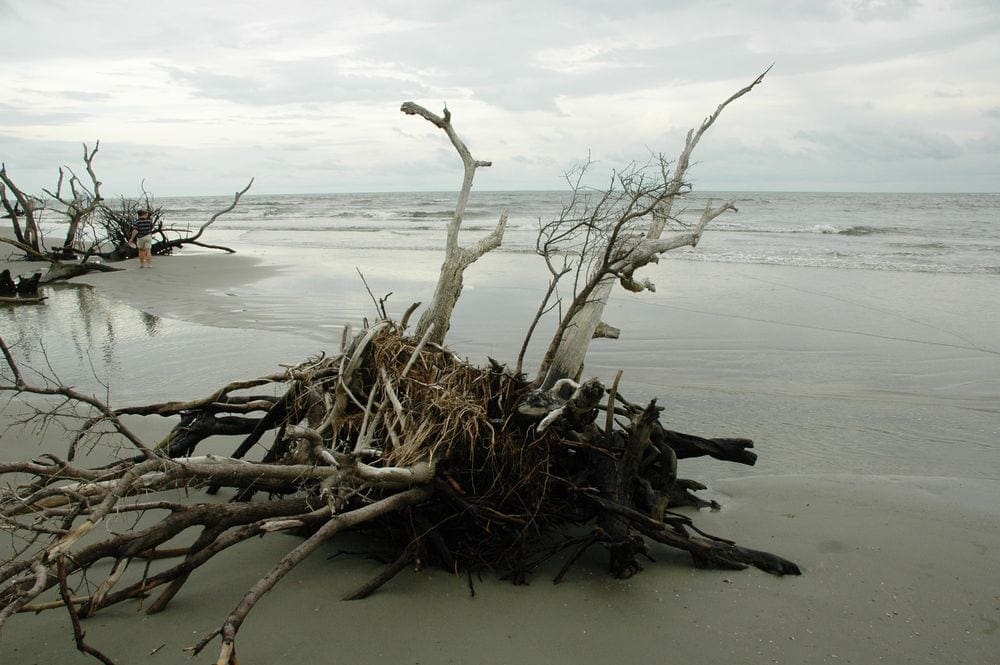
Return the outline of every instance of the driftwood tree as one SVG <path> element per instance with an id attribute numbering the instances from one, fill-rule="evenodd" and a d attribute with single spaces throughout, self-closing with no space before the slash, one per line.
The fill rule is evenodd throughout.
<path id="1" fill-rule="evenodd" d="M 306 360 L 274 375 L 229 383 L 203 398 L 117 408 L 53 380 L 29 383 L 7 345 L 0 340 L 6 364 L 0 389 L 30 396 L 41 420 L 66 416 L 44 400 L 73 403 L 84 420 L 62 454 L 48 453 L 36 460 L 0 463 L 0 474 L 17 481 L 0 495 L 0 515 L 18 544 L 13 556 L 0 566 L 0 624 L 16 613 L 63 608 L 71 615 L 78 648 L 107 661 L 105 656 L 85 642 L 80 620 L 117 603 L 146 599 L 145 612 L 161 612 L 208 559 L 251 538 L 278 532 L 298 533 L 303 539 L 243 596 L 222 623 L 192 648 L 197 653 L 220 636 L 219 664 L 236 663 L 236 637 L 249 612 L 285 575 L 334 534 L 362 526 L 387 562 L 384 571 L 345 596 L 353 600 L 369 595 L 415 561 L 453 571 L 494 571 L 518 583 L 558 553 L 564 558 L 555 580 L 563 580 L 582 553 L 596 544 L 608 549 L 610 573 L 623 578 L 637 573 L 650 542 L 688 551 L 695 565 L 739 569 L 752 565 L 775 574 L 799 574 L 795 563 L 705 533 L 675 507 L 708 504 L 691 493 L 702 486 L 678 476 L 678 460 L 700 455 L 753 465 L 752 442 L 746 439 L 711 439 L 671 431 L 662 422 L 656 400 L 640 405 L 624 397 L 618 377 L 608 389 L 595 379 L 577 383 L 578 366 L 550 385 L 493 361 L 481 368 L 460 360 L 440 343 L 448 322 L 434 319 L 454 306 L 461 286 L 461 271 L 445 261 L 434 300 L 411 336 L 409 322 L 416 305 L 395 322 L 384 315 L 355 334 L 346 331 L 340 352 Z M 637 172 L 619 181 L 627 194 L 610 193 L 601 200 L 619 200 L 611 226 L 569 223 L 576 233 L 601 235 L 600 250 L 580 283 L 592 294 L 573 298 L 566 315 L 579 309 L 608 276 L 630 283 L 633 269 L 666 247 L 654 239 L 624 240 L 635 220 L 664 202 L 662 182 L 651 186 Z M 114 463 L 94 468 L 77 460 L 83 446 L 110 436 L 124 450 Z M 126 425 L 125 417 L 174 417 L 173 431 L 160 442 L 146 441 Z M 148 519 L 131 531 L 99 533 L 98 527 L 112 515 L 147 515 Z M 199 488 L 233 495 L 227 503 L 193 503 L 170 492 Z M 227 457 L 197 453 L 206 437 L 233 436 L 233 453 Z M 439 117 L 406 103 L 402 111 L 421 115 L 444 130 L 465 159 L 448 114 Z M 543 255 L 559 278 L 554 241 L 564 236 L 568 215 L 550 228 Z M 455 266 L 468 267 L 457 242 L 461 216 L 458 212 L 447 241 Z M 179 551 L 168 549 L 171 538 L 191 527 L 199 532 L 193 543 Z M 545 365 L 550 372 L 571 323 L 560 326 Z M 466 162 L 467 183 L 477 163 Z M 494 236 L 503 233 L 503 216 Z"/>
<path id="2" fill-rule="evenodd" d="M 141 201 L 122 198 L 117 209 L 110 207 L 100 195 L 100 183 L 93 169 L 93 160 L 99 147 L 99 141 L 91 151 L 84 143 L 84 160 L 93 190 L 88 189 L 68 167 L 60 169 L 56 191 L 43 190 L 62 207 L 58 211 L 66 217 L 69 225 L 64 246 L 54 251 L 47 251 L 43 244 L 35 213 L 41 208 L 40 200 L 24 193 L 0 170 L 3 181 L 15 193 L 17 204 L 11 204 L 0 184 L 3 204 L 13 222 L 16 239 L 0 237 L 0 241 L 21 251 L 26 259 L 48 263 L 49 267 L 39 280 L 43 284 L 66 280 L 94 271 L 108 272 L 119 269 L 102 261 L 116 262 L 136 256 L 136 250 L 126 244 L 139 208 L 149 209 L 151 197 L 145 192 Z M 243 189 L 236 192 L 230 204 L 216 212 L 198 228 L 175 228 L 163 223 L 160 210 L 154 210 L 155 228 L 152 253 L 163 255 L 188 244 L 233 253 L 231 248 L 206 243 L 201 239 L 205 232 L 218 218 L 232 211 L 255 182 L 252 177 Z M 33 229 L 31 234 L 21 231 L 17 219 L 22 215 L 31 222 L 23 227 Z M 81 234 L 85 228 L 90 230 L 88 242 L 84 242 Z"/>
<path id="3" fill-rule="evenodd" d="M 72 259 L 76 255 L 78 235 L 82 227 L 102 202 L 100 191 L 101 183 L 98 179 L 93 167 L 93 161 L 99 148 L 100 142 L 96 141 L 93 151 L 89 149 L 87 144 L 83 144 L 83 158 L 86 170 L 90 180 L 90 187 L 84 184 L 77 176 L 70 167 L 60 167 L 55 191 L 44 189 L 45 193 L 62 207 L 58 211 L 67 218 L 67 229 L 63 247 L 55 252 L 55 258 Z"/>
<path id="4" fill-rule="evenodd" d="M 61 259 L 75 259 L 73 248 L 80 226 L 85 223 L 101 203 L 100 184 L 93 169 L 93 160 L 99 148 L 99 141 L 92 151 L 84 143 L 84 162 L 93 187 L 91 192 L 70 169 L 60 167 L 56 192 L 43 191 L 64 207 L 59 211 L 67 217 L 69 224 L 64 247 L 53 252 L 47 251 L 39 225 L 39 214 L 46 206 L 41 198 L 27 193 L 20 189 L 7 172 L 5 165 L 0 165 L 0 200 L 11 222 L 15 238 L 0 237 L 0 244 L 6 244 L 20 250 L 25 260 L 45 262 L 49 265 L 48 271 L 30 277 L 37 290 L 37 284 L 64 280 L 93 271 L 112 271 L 116 269 L 99 263 L 88 262 L 91 252 L 85 253 L 80 261 L 65 261 Z M 20 298 L 10 302 L 20 303 L 39 303 L 45 299 L 33 293 L 31 298 Z M 8 196 L 8 189 L 14 198 L 12 202 Z M 65 179 L 67 171 L 70 175 L 69 180 Z"/>
<path id="5" fill-rule="evenodd" d="M 252 177 L 243 189 L 235 193 L 231 203 L 212 214 L 208 220 L 196 228 L 171 226 L 168 221 L 162 208 L 155 205 L 152 197 L 147 191 L 137 200 L 121 197 L 117 207 L 103 205 L 98 209 L 95 224 L 99 229 L 95 235 L 104 239 L 107 249 L 95 250 L 93 254 L 107 260 L 115 261 L 136 257 L 136 250 L 127 244 L 140 209 L 150 212 L 153 223 L 153 244 L 151 250 L 154 255 L 164 255 L 188 245 L 234 253 L 232 248 L 205 243 L 201 238 L 208 228 L 219 218 L 235 209 L 243 195 L 249 191 L 255 181 Z"/>
<path id="6" fill-rule="evenodd" d="M 27 259 L 49 261 L 53 266 L 42 282 L 65 279 L 94 270 L 106 270 L 88 262 L 92 256 L 108 261 L 117 261 L 134 257 L 136 252 L 127 242 L 139 208 L 151 210 L 154 214 L 156 240 L 152 249 L 154 254 L 166 254 L 187 244 L 232 252 L 230 248 L 205 243 L 201 237 L 212 223 L 235 208 L 241 197 L 253 186 L 253 177 L 244 188 L 236 193 L 230 205 L 212 215 L 209 220 L 196 229 L 173 227 L 163 222 L 161 210 L 152 205 L 151 195 L 144 190 L 139 200 L 122 198 L 117 208 L 108 205 L 100 192 L 102 184 L 95 171 L 93 162 L 101 145 L 98 140 L 92 149 L 83 143 L 83 160 L 89 183 L 85 183 L 69 166 L 59 168 L 55 190 L 42 189 L 51 202 L 51 210 L 66 218 L 67 228 L 62 246 L 50 251 L 45 246 L 39 223 L 39 214 L 47 205 L 42 198 L 26 193 L 14 181 L 7 172 L 5 164 L 0 164 L 0 203 L 11 221 L 15 239 L 0 239 L 21 250 Z M 79 258 L 74 267 L 65 261 Z M 89 231 L 89 237 L 83 238 L 84 229 Z"/>

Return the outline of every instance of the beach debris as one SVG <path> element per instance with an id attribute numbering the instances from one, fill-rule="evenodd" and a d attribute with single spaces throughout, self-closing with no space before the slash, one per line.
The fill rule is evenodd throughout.
<path id="1" fill-rule="evenodd" d="M 252 177 L 243 189 L 234 193 L 232 201 L 228 205 L 212 214 L 209 219 L 196 229 L 174 227 L 167 223 L 162 208 L 155 205 L 152 195 L 144 191 L 139 199 L 120 198 L 117 207 L 105 204 L 96 209 L 92 225 L 99 229 L 88 249 L 89 254 L 108 261 L 119 261 L 137 257 L 137 247 L 128 241 L 134 224 L 140 210 L 148 211 L 153 222 L 153 239 L 151 251 L 155 255 L 166 255 L 186 245 L 235 253 L 232 248 L 206 243 L 201 239 L 207 229 L 222 216 L 234 210 L 242 197 L 250 190 L 254 182 Z"/>

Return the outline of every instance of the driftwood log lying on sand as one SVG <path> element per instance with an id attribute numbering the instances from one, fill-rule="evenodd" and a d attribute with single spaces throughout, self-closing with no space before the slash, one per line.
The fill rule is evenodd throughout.
<path id="1" fill-rule="evenodd" d="M 72 278 L 93 272 L 115 272 L 121 269 L 100 262 L 86 260 L 75 262 L 66 262 L 60 261 L 43 252 L 36 251 L 24 244 L 8 238 L 0 237 L 0 243 L 5 243 L 23 251 L 27 258 L 47 263 L 49 267 L 44 273 L 38 273 L 38 277 L 35 281 L 35 286 L 42 284 L 49 284 L 55 282 L 68 280 Z"/>

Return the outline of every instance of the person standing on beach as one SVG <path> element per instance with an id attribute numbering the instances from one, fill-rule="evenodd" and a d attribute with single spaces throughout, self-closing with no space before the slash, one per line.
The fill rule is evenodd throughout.
<path id="1" fill-rule="evenodd" d="M 146 267 L 151 268 L 152 256 L 152 243 L 153 221 L 148 210 L 140 210 L 138 213 L 138 218 L 133 227 L 129 243 L 137 246 L 140 268 Z"/>

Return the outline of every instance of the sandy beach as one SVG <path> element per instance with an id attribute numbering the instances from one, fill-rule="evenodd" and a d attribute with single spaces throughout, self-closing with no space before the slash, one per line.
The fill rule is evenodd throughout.
<path id="1" fill-rule="evenodd" d="M 777 578 L 764 573 L 694 570 L 684 555 L 658 548 L 640 576 L 622 582 L 608 577 L 601 554 L 593 550 L 560 586 L 551 584 L 552 570 L 541 571 L 528 587 L 516 587 L 488 575 L 469 581 L 437 571 L 400 575 L 367 601 L 341 602 L 339 596 L 371 576 L 379 564 L 356 556 L 328 557 L 350 546 L 336 540 L 295 570 L 255 609 L 239 637 L 241 663 L 552 663 L 661 662 L 762 663 L 1000 663 L 1000 505 L 1000 346 L 1000 295 L 995 276 L 873 272 L 666 260 L 649 275 L 660 286 L 656 294 L 616 295 L 605 318 L 623 330 L 622 339 L 593 344 L 586 373 L 606 377 L 624 369 L 623 389 L 636 401 L 659 396 L 671 427 L 703 435 L 753 437 L 760 460 L 754 468 L 701 460 L 682 462 L 680 475 L 704 481 L 723 509 L 693 515 L 703 530 L 793 559 L 804 569 L 801 577 Z M 127 261 L 123 272 L 88 275 L 77 284 L 45 287 L 45 305 L 0 309 L 0 333 L 27 364 L 53 367 L 67 383 L 96 391 L 109 384 L 112 404 L 199 397 L 231 380 L 263 374 L 322 351 L 337 352 L 344 324 L 357 325 L 376 310 L 357 273 L 361 271 L 377 298 L 388 293 L 391 314 L 430 296 L 440 255 L 429 251 L 392 252 L 245 247 L 234 255 L 202 251 L 155 258 L 152 271 Z M 119 662 L 187 662 L 183 649 L 219 624 L 248 587 L 291 547 L 290 537 L 275 534 L 205 566 L 165 613 L 149 617 L 123 605 L 87 621 L 88 639 Z M 480 363 L 488 356 L 512 363 L 544 285 L 541 264 L 529 254 L 488 255 L 470 269 L 448 342 L 457 353 Z M 64 613 L 14 617 L 0 637 L 0 661 L 19 664 L 94 662 L 76 652 Z M 0 407 L 0 456 L 8 460 L 38 452 L 32 433 L 9 426 L 21 407 L 5 400 Z M 544 329 L 529 352 L 527 368 L 540 356 Z M 168 423 L 136 423 L 151 438 Z M 6 261 L 16 274 L 31 267 Z M 212 647 L 195 662 L 212 662 Z"/>

